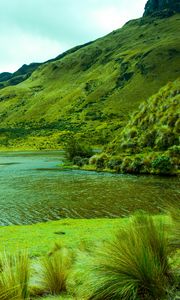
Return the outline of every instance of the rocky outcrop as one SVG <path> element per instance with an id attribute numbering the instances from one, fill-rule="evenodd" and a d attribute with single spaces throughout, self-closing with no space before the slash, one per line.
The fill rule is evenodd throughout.
<path id="1" fill-rule="evenodd" d="M 145 11 L 143 16 L 156 16 L 154 15 L 168 16 L 172 15 L 175 13 L 180 13 L 180 0 L 148 0 L 148 1 L 145 7 Z"/>

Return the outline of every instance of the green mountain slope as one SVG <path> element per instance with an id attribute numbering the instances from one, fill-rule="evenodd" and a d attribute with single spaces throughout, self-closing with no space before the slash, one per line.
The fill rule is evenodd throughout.
<path id="1" fill-rule="evenodd" d="M 111 144 L 111 151 L 117 153 L 126 151 L 129 153 L 135 153 L 139 152 L 152 150 L 159 151 L 164 151 L 168 150 L 171 146 L 179 145 L 180 131 L 180 79 L 177 79 L 175 82 L 169 83 L 164 87 L 154 96 L 150 97 L 148 101 L 141 104 L 138 110 L 132 115 L 131 119 L 125 127 Z"/>
<path id="2" fill-rule="evenodd" d="M 93 144 L 104 144 L 113 139 L 117 131 L 124 127 L 133 111 L 138 107 L 140 103 L 158 91 L 160 87 L 171 81 L 175 80 L 179 75 L 179 62 L 180 44 L 178 40 L 178 31 L 180 16 L 176 14 L 168 18 L 162 19 L 148 17 L 128 22 L 125 26 L 96 41 L 61 56 L 56 60 L 50 61 L 38 67 L 28 79 L 15 86 L 9 86 L 0 90 L 0 119 L 1 123 L 0 142 L 2 146 L 15 147 L 19 146 L 52 148 L 61 144 L 71 131 L 78 137 L 89 141 Z"/>
<path id="3" fill-rule="evenodd" d="M 117 134 L 116 138 L 109 144 L 106 151 L 107 155 L 103 154 L 94 159 L 97 167 L 101 162 L 101 168 L 109 168 L 118 172 L 137 173 L 158 173 L 162 174 L 177 173 L 178 171 L 180 160 L 180 105 L 180 78 L 175 81 L 166 85 L 155 95 L 149 98 L 149 100 L 141 104 L 136 112 L 135 111 L 125 128 Z"/>

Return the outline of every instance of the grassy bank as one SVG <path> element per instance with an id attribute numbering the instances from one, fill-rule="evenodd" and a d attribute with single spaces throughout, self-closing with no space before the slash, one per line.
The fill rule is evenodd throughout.
<path id="1" fill-rule="evenodd" d="M 106 240 L 111 237 L 113 230 L 129 220 L 125 218 L 123 219 L 66 219 L 44 223 L 40 223 L 32 225 L 17 225 L 2 227 L 0 227 L 0 251 L 6 250 L 9 252 L 13 252 L 17 249 L 28 249 L 31 256 L 37 256 L 42 255 L 48 251 L 52 248 L 55 242 L 60 242 L 69 247 L 73 248 L 73 249 L 84 244 L 89 243 L 94 243 Z"/>

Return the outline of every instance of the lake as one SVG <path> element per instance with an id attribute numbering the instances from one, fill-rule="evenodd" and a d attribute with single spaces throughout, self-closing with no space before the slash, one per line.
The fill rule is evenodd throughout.
<path id="1" fill-rule="evenodd" d="M 92 172 L 76 170 L 58 170 L 57 165 L 62 163 L 64 154 L 60 151 L 48 151 L 46 152 L 0 152 L 0 225 L 21 224 L 28 224 L 64 218 L 98 218 L 102 217 L 109 218 L 122 216 L 126 216 L 139 209 L 153 213 L 159 213 L 163 212 L 166 206 L 178 201 L 180 193 L 179 186 L 179 177 L 143 176 L 114 174 L 98 172 Z"/>

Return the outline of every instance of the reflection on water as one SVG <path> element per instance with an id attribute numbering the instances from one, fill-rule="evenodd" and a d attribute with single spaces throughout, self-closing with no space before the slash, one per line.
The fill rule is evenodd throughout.
<path id="1" fill-rule="evenodd" d="M 142 209 L 154 213 L 161 212 L 166 205 L 178 201 L 179 192 L 178 187 L 179 183 L 179 179 L 175 177 L 170 178 L 166 177 L 142 176 L 116 175 L 82 171 L 68 170 L 60 171 L 56 169 L 57 164 L 61 163 L 63 157 L 61 152 L 29 152 L 24 153 L 0 153 L 0 225 L 19 224 L 26 224 L 69 217 L 74 218 L 113 217 L 121 216 L 125 216 L 138 209 Z"/>

